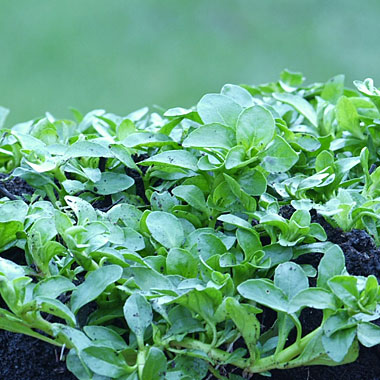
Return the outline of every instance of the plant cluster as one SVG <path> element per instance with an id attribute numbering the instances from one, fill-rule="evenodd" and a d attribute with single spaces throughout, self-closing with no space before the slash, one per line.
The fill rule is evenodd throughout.
<path id="1" fill-rule="evenodd" d="M 271 370 L 318 364 L 333 366 L 354 361 L 358 355 L 359 342 L 369 347 L 380 343 L 380 327 L 371 322 L 380 317 L 380 287 L 375 276 L 353 276 L 346 271 L 343 250 L 327 241 L 325 230 L 311 218 L 314 209 L 334 226 L 348 231 L 354 228 L 365 229 L 379 244 L 380 172 L 380 92 L 370 79 L 355 83 L 357 90 L 345 89 L 343 76 L 339 75 L 324 83 L 305 85 L 303 75 L 284 70 L 278 82 L 257 86 L 225 85 L 219 94 L 206 94 L 194 108 L 151 112 L 145 108 L 122 117 L 98 109 L 84 115 L 73 109 L 76 121 L 55 119 L 52 115 L 5 128 L 6 109 L 0 108 L 0 171 L 23 179 L 36 190 L 33 194 L 11 195 L 0 182 L 0 252 L 7 253 L 7 259 L 0 256 L 0 328 L 29 335 L 68 349 L 67 366 L 79 380 L 202 380 L 211 372 L 216 378 L 236 380 L 244 378 L 235 373 L 221 375 L 222 367 L 239 368 L 246 374 L 270 375 Z M 323 315 L 319 327 L 306 334 L 299 319 L 303 308 L 320 309 Z M 297 264 L 294 259 L 317 252 L 324 253 L 318 267 Z M 278 316 L 272 326 L 262 326 L 261 315 L 270 311 Z M 281 206 L 290 204 L 296 209 L 289 220 L 281 216 Z M 25 264 L 12 260 L 11 253 L 21 249 L 25 254 Z"/>

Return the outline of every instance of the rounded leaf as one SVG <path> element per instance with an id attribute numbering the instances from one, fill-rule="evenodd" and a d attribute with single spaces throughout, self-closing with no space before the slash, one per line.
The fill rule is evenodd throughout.
<path id="1" fill-rule="evenodd" d="M 185 234 L 181 222 L 174 216 L 166 212 L 158 211 L 154 211 L 149 214 L 146 219 L 146 223 L 147 227 L 155 240 L 157 241 L 165 247 L 168 248 L 180 247 L 183 243 L 185 239 Z"/>

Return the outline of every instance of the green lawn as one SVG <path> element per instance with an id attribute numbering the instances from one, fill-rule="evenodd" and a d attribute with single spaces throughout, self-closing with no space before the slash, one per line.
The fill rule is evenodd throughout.
<path id="1" fill-rule="evenodd" d="M 380 34 L 380 2 L 376 0 L 259 0 L 48 0 L 2 0 L 0 11 L 0 104 L 11 109 L 10 123 L 38 116 L 48 110 L 59 116 L 68 116 L 67 106 L 74 106 L 85 111 L 99 106 L 123 115 L 140 106 L 157 104 L 167 107 L 180 105 L 188 106 L 196 102 L 203 93 L 218 90 L 225 82 L 242 83 L 259 83 L 276 79 L 283 67 L 304 72 L 309 81 L 324 80 L 338 73 L 345 73 L 350 85 L 352 80 L 372 76 L 380 87 L 380 46 L 377 39 Z"/>

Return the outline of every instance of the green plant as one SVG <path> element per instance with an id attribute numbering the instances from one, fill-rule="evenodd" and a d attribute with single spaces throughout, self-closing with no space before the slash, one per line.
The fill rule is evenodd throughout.
<path id="1" fill-rule="evenodd" d="M 379 171 L 378 108 L 377 91 L 370 80 L 356 84 L 361 93 L 345 88 L 342 75 L 323 84 L 303 85 L 303 75 L 285 70 L 278 82 L 260 86 L 225 85 L 219 94 L 206 94 L 193 109 L 173 108 L 162 114 L 139 110 L 123 118 L 97 110 L 84 116 L 75 110 L 76 121 L 56 120 L 52 115 L 8 128 L 1 126 L 0 170 L 12 176 L 20 176 L 37 190 L 33 194 L 0 198 L 0 252 L 6 252 L 8 259 L 0 258 L 0 328 L 20 332 L 69 349 L 66 365 L 80 380 L 111 379 L 125 380 L 204 379 L 209 371 L 219 378 L 218 367 L 230 364 L 246 372 L 268 375 L 270 370 L 316 364 L 337 365 L 354 361 L 358 354 L 358 342 L 368 347 L 380 343 L 380 328 L 371 322 L 379 318 L 380 293 L 375 276 L 362 277 L 348 274 L 341 248 L 328 242 L 324 229 L 312 220 L 313 210 L 324 216 L 333 225 L 348 231 L 354 228 L 366 229 L 378 243 Z M 324 314 L 318 328 L 305 332 L 299 317 L 304 308 L 318 308 Z M 312 252 L 324 253 L 318 267 L 297 264 L 292 260 Z M 261 317 L 269 308 L 278 316 L 272 326 L 261 326 Z M 16 247 L 25 251 L 26 266 L 9 258 Z M 280 214 L 284 205 L 292 205 L 295 210 L 288 219 Z M 312 277 L 316 277 L 316 286 L 310 286 Z"/>

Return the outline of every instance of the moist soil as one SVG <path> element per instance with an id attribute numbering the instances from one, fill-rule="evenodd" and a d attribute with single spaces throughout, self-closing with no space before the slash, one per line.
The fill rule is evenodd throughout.
<path id="1" fill-rule="evenodd" d="M 61 360 L 61 349 L 31 337 L 6 331 L 0 329 L 0 379 L 21 380 L 76 380 L 75 376 L 67 370 L 65 362 Z M 273 370 L 271 380 L 278 380 L 380 380 L 380 347 L 366 348 L 361 345 L 359 358 L 353 363 L 335 367 L 321 366 L 302 367 L 288 370 Z M 345 254 L 347 271 L 351 274 L 367 276 L 373 273 L 380 281 L 380 251 L 366 232 L 361 230 L 353 230 L 348 233 L 333 227 L 315 212 L 312 212 L 312 220 L 319 223 L 323 226 L 330 241 L 339 245 Z M 0 184 L 2 188 L 14 195 L 20 196 L 33 193 L 33 189 L 22 180 L 18 178 L 3 182 L 1 180 L 7 177 L 0 173 Z M 319 325 L 321 318 L 321 312 L 313 309 L 304 309 L 300 316 L 305 332 L 311 331 Z M 25 258 L 21 250 L 14 249 L 1 253 L 1 256 L 25 266 Z M 305 254 L 297 259 L 297 263 L 307 263 L 317 267 L 322 255 L 317 253 Z M 272 310 L 265 310 L 261 322 L 268 329 L 271 325 L 275 317 Z M 285 205 L 281 210 L 282 216 L 289 218 L 295 210 Z M 256 380 L 264 379 L 259 375 L 255 375 L 250 378 Z M 207 380 L 217 380 L 214 376 L 208 376 Z M 231 372 L 232 368 L 227 367 L 227 372 Z M 1 301 L 1 307 L 5 306 Z M 66 355 L 64 351 L 62 358 Z"/>

